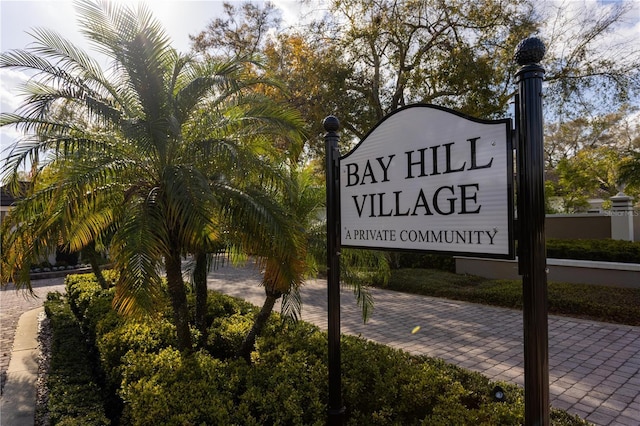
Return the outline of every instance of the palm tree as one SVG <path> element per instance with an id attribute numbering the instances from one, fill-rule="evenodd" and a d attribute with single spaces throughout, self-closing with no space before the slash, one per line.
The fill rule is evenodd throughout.
<path id="1" fill-rule="evenodd" d="M 279 241 L 278 233 L 286 234 L 287 224 L 260 189 L 236 179 L 247 169 L 262 166 L 264 179 L 275 183 L 280 173 L 265 162 L 265 134 L 282 134 L 294 141 L 301 123 L 298 116 L 249 91 L 262 81 L 242 74 L 251 58 L 234 58 L 225 62 L 198 62 L 171 49 L 168 37 L 143 4 L 136 9 L 108 2 L 93 3 L 85 0 L 76 3 L 82 32 L 113 64 L 107 75 L 90 56 L 55 33 L 45 30 L 34 30 L 35 45 L 1 54 L 0 66 L 30 70 L 36 76 L 26 88 L 29 95 L 18 113 L 1 115 L 0 126 L 14 125 L 28 135 L 15 146 L 8 160 L 9 182 L 15 183 L 19 167 L 29 159 L 37 170 L 34 178 L 51 168 L 62 171 L 57 181 L 35 186 L 11 221 L 20 225 L 12 238 L 24 251 L 8 260 L 3 253 L 3 278 L 10 277 L 15 283 L 27 283 L 29 262 L 51 245 L 50 234 L 46 215 L 57 208 L 65 224 L 67 244 L 73 248 L 85 247 L 107 232 L 113 232 L 110 253 L 120 274 L 114 301 L 120 312 L 134 314 L 154 311 L 163 294 L 162 278 L 165 274 L 180 349 L 189 350 L 192 346 L 185 289 L 181 264 L 183 254 L 200 252 L 221 239 L 222 222 L 231 217 L 251 230 L 254 239 Z M 38 221 L 38 228 L 28 225 Z"/>
<path id="2" fill-rule="evenodd" d="M 319 184 L 315 169 L 310 166 L 300 168 L 293 166 L 288 173 L 290 181 L 285 192 L 281 193 L 279 203 L 296 226 L 281 233 L 285 238 L 277 244 L 272 240 L 254 242 L 254 253 L 258 255 L 258 262 L 264 271 L 262 282 L 265 292 L 265 300 L 239 350 L 240 356 L 250 363 L 256 340 L 264 328 L 278 299 L 282 298 L 281 311 L 285 318 L 298 319 L 302 306 L 302 302 L 299 291 L 307 278 L 317 274 L 319 266 L 326 262 L 326 222 L 324 215 L 325 194 L 324 183 Z M 344 287 L 352 290 L 361 309 L 363 320 L 367 320 L 373 306 L 373 300 L 366 286 L 374 279 L 386 282 L 390 274 L 389 263 L 384 252 L 367 250 L 352 250 L 344 249 L 340 258 L 341 272 L 340 280 Z"/>
<path id="3" fill-rule="evenodd" d="M 290 221 L 294 222 L 296 227 L 289 227 L 284 235 L 285 245 L 282 241 L 264 240 L 259 242 L 255 247 L 257 251 L 259 265 L 264 270 L 262 282 L 265 292 L 265 300 L 250 330 L 244 340 L 239 353 L 247 362 L 251 362 L 251 353 L 254 349 L 256 337 L 260 335 L 269 318 L 278 299 L 284 296 L 283 303 L 283 313 L 295 316 L 300 308 L 300 300 L 298 291 L 308 274 L 313 263 L 308 254 L 309 239 L 312 235 L 308 232 L 313 228 L 313 223 L 318 221 L 320 210 L 324 202 L 324 193 L 323 188 L 315 184 L 312 168 L 298 170 L 295 166 L 290 169 L 290 183 L 284 192 L 280 194 L 279 204 L 284 208 Z"/>
<path id="4" fill-rule="evenodd" d="M 16 266 L 21 265 L 25 267 L 18 273 L 24 277 L 13 281 L 20 287 L 29 284 L 29 272 L 26 267 L 31 259 L 39 259 L 46 258 L 51 251 L 51 247 L 56 243 L 64 250 L 71 252 L 78 252 L 78 247 L 72 248 L 62 243 L 68 240 L 67 235 L 78 230 L 71 228 L 65 214 L 67 205 L 66 198 L 58 192 L 55 196 L 31 197 L 40 188 L 46 188 L 58 181 L 66 174 L 65 169 L 55 171 L 55 167 L 52 163 L 46 170 L 36 174 L 37 179 L 30 181 L 23 181 L 20 187 L 21 195 L 30 197 L 29 199 L 18 203 L 2 226 L 2 269 L 3 273 L 1 282 L 7 282 L 12 280 L 11 274 L 18 272 Z M 102 241 L 108 240 L 110 235 L 106 234 L 96 239 L 84 248 L 82 255 L 89 260 L 93 272 L 102 288 L 107 289 L 110 285 L 102 274 L 98 260 L 98 248 L 104 247 Z M 87 218 L 76 218 L 78 223 L 83 223 Z"/>

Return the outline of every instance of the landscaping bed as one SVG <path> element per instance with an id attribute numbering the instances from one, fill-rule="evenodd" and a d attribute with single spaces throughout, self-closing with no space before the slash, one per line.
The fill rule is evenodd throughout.
<path id="1" fill-rule="evenodd" d="M 264 336 L 258 339 L 251 365 L 234 356 L 258 309 L 243 301 L 211 292 L 208 305 L 209 338 L 205 349 L 188 354 L 174 350 L 175 331 L 165 315 L 137 320 L 120 318 L 110 307 L 113 290 L 101 290 L 90 274 L 67 279 L 67 299 L 58 295 L 51 295 L 46 302 L 46 313 L 52 317 L 53 339 L 71 344 L 54 346 L 48 383 L 51 392 L 61 396 L 49 399 L 48 408 L 62 424 L 103 425 L 107 417 L 112 423 L 141 425 L 228 424 L 256 425 L 275 424 L 325 424 L 328 394 L 327 379 L 327 335 L 316 327 L 303 322 L 283 322 L 277 314 L 269 322 Z M 521 424 L 524 419 L 523 391 L 512 384 L 493 382 L 481 375 L 423 356 L 418 357 L 355 337 L 342 336 L 343 396 L 348 425 L 386 425 L 439 424 L 474 425 Z M 582 425 L 587 423 L 562 411 L 552 410 L 552 425 Z M 492 391 L 496 384 L 505 389 L 505 402 L 494 401 Z M 80 370 L 70 371 L 66 362 L 55 361 L 71 357 Z M 81 403 L 73 394 L 82 394 Z M 95 400 L 103 401 L 99 408 Z"/>
<path id="2" fill-rule="evenodd" d="M 518 309 L 522 309 L 522 280 L 495 280 L 469 275 L 464 275 L 433 269 L 400 269 L 393 270 L 387 285 L 377 284 L 386 289 L 424 295 Z M 584 284 L 548 282 L 548 313 L 592 320 L 640 326 L 640 288 L 621 288 Z"/>

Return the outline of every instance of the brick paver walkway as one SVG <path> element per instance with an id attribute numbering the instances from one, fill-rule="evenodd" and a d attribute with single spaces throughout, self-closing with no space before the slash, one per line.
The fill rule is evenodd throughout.
<path id="1" fill-rule="evenodd" d="M 523 385 L 522 313 L 518 311 L 374 289 L 375 309 L 367 325 L 362 323 L 353 295 L 348 291 L 343 291 L 342 297 L 341 332 L 357 335 L 418 354 L 426 354 L 484 374 L 494 380 L 507 381 Z M 640 417 L 640 327 L 622 326 L 555 316 L 549 316 L 549 331 L 550 394 L 552 405 L 583 417 L 597 425 L 638 426 Z M 4 373 L 8 367 L 15 328 L 19 315 L 41 305 L 49 291 L 64 291 L 63 278 L 34 281 L 34 291 L 40 297 L 35 299 L 9 288 L 0 290 L 0 373 Z M 258 305 L 262 304 L 264 295 L 256 269 L 225 267 L 209 275 L 209 287 L 250 301 Z M 302 289 L 303 305 L 302 319 L 327 329 L 326 280 L 312 280 Z M 410 332 L 417 326 L 422 327 L 416 334 Z"/>
<path id="2" fill-rule="evenodd" d="M 363 324 L 352 293 L 344 290 L 341 297 L 341 333 L 356 335 L 417 354 L 432 356 L 483 374 L 494 380 L 505 381 L 523 385 L 524 364 L 522 315 L 521 311 L 373 289 L 375 305 L 373 314 L 367 324 Z M 639 426 L 640 418 L 640 327 L 623 326 L 549 315 L 550 400 L 553 406 L 578 415 L 597 425 Z M 224 267 L 209 275 L 209 288 L 242 298 L 261 306 L 265 293 L 259 285 L 259 276 L 254 269 Z M 326 280 L 311 280 L 301 290 L 303 301 L 302 320 L 311 322 L 327 330 Z M 415 326 L 422 327 L 416 334 L 411 333 Z"/>
<path id="3" fill-rule="evenodd" d="M 16 291 L 12 285 L 0 289 L 0 389 L 4 389 L 5 378 L 11 356 L 11 352 L 18 319 L 25 312 L 42 306 L 47 294 L 55 291 L 64 292 L 64 277 L 33 281 L 32 285 L 36 298 L 20 290 Z"/>

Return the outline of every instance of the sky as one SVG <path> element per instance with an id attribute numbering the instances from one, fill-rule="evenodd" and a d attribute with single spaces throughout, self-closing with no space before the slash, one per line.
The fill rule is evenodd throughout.
<path id="1" fill-rule="evenodd" d="M 28 34 L 31 29 L 39 27 L 54 30 L 86 51 L 92 52 L 76 25 L 76 13 L 71 0 L 0 0 L 0 51 L 26 48 L 34 39 Z M 150 0 L 145 2 L 172 39 L 173 47 L 182 53 L 190 50 L 189 34 L 195 35 L 204 29 L 209 22 L 222 14 L 222 0 Z M 21 102 L 17 94 L 17 87 L 27 78 L 25 74 L 15 70 L 1 69 L 0 74 L 0 112 L 14 112 Z M 298 6 L 294 0 L 271 0 L 282 12 L 282 16 L 285 22 L 296 22 Z M 0 128 L 0 158 L 4 159 L 6 155 L 5 148 L 9 146 L 17 139 L 18 135 L 15 129 Z M 138 0 L 111 0 L 120 3 L 134 5 L 139 2 Z M 234 1 L 239 4 L 243 2 Z"/>
<path id="2" fill-rule="evenodd" d="M 71 0 L 0 0 L 0 51 L 26 47 L 32 40 L 27 31 L 35 27 L 43 27 L 56 31 L 87 51 L 91 51 L 78 29 L 76 23 L 76 14 Z M 210 21 L 222 13 L 222 0 L 148 0 L 146 4 L 161 23 L 172 39 L 173 45 L 178 51 L 186 52 L 190 49 L 188 34 L 196 34 L 205 28 Z M 12 70 L 0 69 L 0 112 L 14 112 L 20 101 L 16 89 L 26 78 L 25 74 Z M 619 0 L 540 0 L 537 7 L 544 7 L 552 3 L 561 4 L 565 13 L 570 14 L 574 6 L 585 1 L 590 9 L 595 11 Z M 285 25 L 295 25 L 299 20 L 299 6 L 295 0 L 270 0 L 281 10 Z M 631 21 L 625 30 L 626 34 L 612 34 L 612 38 L 619 37 L 635 37 L 640 41 L 640 0 L 632 0 L 635 7 L 635 16 L 631 16 Z M 0 159 L 5 158 L 6 154 L 3 150 L 17 139 L 18 135 L 15 129 L 0 128 Z M 111 0 L 119 3 L 134 4 L 141 0 Z M 315 7 L 327 0 L 313 0 Z M 241 4 L 240 0 L 229 0 L 229 2 Z"/>

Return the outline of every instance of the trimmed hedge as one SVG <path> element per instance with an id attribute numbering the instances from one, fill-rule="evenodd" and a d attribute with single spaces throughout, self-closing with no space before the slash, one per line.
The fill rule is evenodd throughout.
<path id="1" fill-rule="evenodd" d="M 403 269 L 393 271 L 388 283 L 380 288 L 415 294 L 438 297 L 517 309 L 522 309 L 522 280 L 493 280 L 475 276 L 456 274 L 430 269 Z M 640 326 L 640 289 L 632 288 L 620 288 L 583 284 L 548 282 L 548 305 L 549 313 L 636 326 Z"/>
<path id="2" fill-rule="evenodd" d="M 636 242 L 606 239 L 592 240 L 572 240 L 550 239 L 546 242 L 548 259 L 549 258 L 602 261 L 628 263 L 640 263 L 640 242 Z"/>
<path id="3" fill-rule="evenodd" d="M 83 334 L 68 305 L 59 293 L 48 294 L 47 300 L 44 304 L 46 314 L 51 319 L 52 333 L 52 344 L 50 364 L 47 381 L 49 396 L 47 408 L 49 414 L 50 424 L 86 426 L 99 426 L 112 424 L 105 414 L 104 395 L 102 390 L 98 385 L 94 367 Z"/>
<path id="4" fill-rule="evenodd" d="M 640 263 L 640 242 L 634 242 L 608 239 L 586 240 L 548 239 L 546 245 L 548 258 L 602 261 L 628 263 Z M 389 257 L 392 269 L 432 269 L 450 272 L 455 272 L 455 261 L 454 256 L 445 254 L 404 252 L 390 252 Z"/>
<path id="5" fill-rule="evenodd" d="M 283 322 L 276 313 L 268 323 L 263 336 L 258 339 L 252 366 L 233 357 L 240 345 L 242 336 L 258 310 L 245 302 L 216 293 L 210 293 L 209 312 L 211 319 L 209 347 L 190 354 L 183 354 L 173 348 L 174 331 L 166 318 L 158 317 L 151 320 L 112 320 L 108 315 L 87 329 L 98 333 L 90 339 L 96 342 L 103 368 L 123 403 L 122 416 L 116 421 L 121 424 L 144 425 L 226 424 L 261 425 L 269 424 L 308 425 L 325 425 L 328 395 L 327 372 L 327 335 L 311 324 Z M 343 392 L 348 425 L 433 425 L 466 424 L 471 425 L 518 424 L 523 422 L 523 392 L 514 385 L 499 383 L 506 391 L 507 402 L 493 402 L 490 390 L 497 384 L 482 376 L 426 357 L 418 357 L 355 337 L 344 336 L 342 340 Z M 79 309 L 88 299 L 84 316 L 98 318 L 92 309 L 101 310 L 109 296 L 95 293 L 91 285 L 74 285 L 72 304 Z M 552 425 L 585 425 L 584 421 L 554 409 Z"/>

